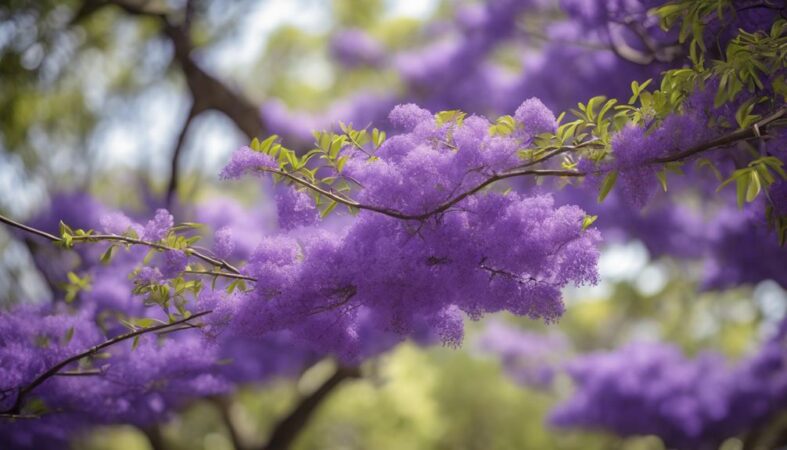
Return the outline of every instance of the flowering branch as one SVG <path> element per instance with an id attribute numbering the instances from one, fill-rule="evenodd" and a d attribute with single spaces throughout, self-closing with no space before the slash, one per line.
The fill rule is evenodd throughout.
<path id="1" fill-rule="evenodd" d="M 368 210 L 403 220 L 424 220 L 446 211 L 466 198 L 497 182 L 505 179 L 528 176 L 579 177 L 586 177 L 589 173 L 576 170 L 536 169 L 529 168 L 549 160 L 564 153 L 597 143 L 597 139 L 593 139 L 577 145 L 559 147 L 541 157 L 510 170 L 493 175 L 474 186 L 425 212 L 414 214 L 380 206 L 361 203 L 318 185 L 283 169 L 260 166 L 257 170 L 271 174 L 278 175 L 318 193 L 323 196 L 338 203 L 361 210 Z M 696 154 L 746 140 L 762 137 L 767 127 L 787 115 L 787 107 L 781 107 L 773 113 L 749 127 L 735 131 L 720 137 L 668 156 L 647 160 L 644 164 L 664 164 L 686 159 Z"/>
<path id="2" fill-rule="evenodd" d="M 726 146 L 741 141 L 762 137 L 767 126 L 772 124 L 783 117 L 787 116 L 787 106 L 782 106 L 773 113 L 749 127 L 741 129 L 718 138 L 666 157 L 656 158 L 651 162 L 658 163 L 666 163 L 681 160 L 702 152 L 716 148 Z"/>
<path id="3" fill-rule="evenodd" d="M 71 242 L 98 242 L 105 241 L 122 242 L 127 244 L 144 246 L 163 251 L 182 251 L 216 267 L 226 270 L 231 273 L 213 271 L 190 271 L 193 273 L 244 279 L 251 281 L 257 281 L 255 278 L 242 275 L 240 271 L 228 262 L 222 259 L 215 258 L 190 247 L 184 250 L 153 242 L 131 237 L 111 234 L 100 234 L 96 235 L 77 235 L 71 236 Z M 65 244 L 65 240 L 47 232 L 29 226 L 0 215 L 0 222 L 4 223 L 10 226 L 49 240 L 57 244 Z"/>
<path id="4" fill-rule="evenodd" d="M 72 363 L 86 357 L 94 355 L 101 350 L 127 340 L 152 332 L 157 332 L 162 331 L 185 324 L 192 320 L 211 313 L 213 310 L 205 310 L 193 314 L 188 317 L 168 323 L 137 330 L 123 334 L 107 340 L 73 356 L 67 358 L 57 363 L 37 377 L 30 383 L 19 389 L 14 405 L 7 411 L 0 413 L 0 417 L 11 417 L 19 415 L 24 398 L 37 387 L 50 378 L 59 374 L 60 370 Z"/>

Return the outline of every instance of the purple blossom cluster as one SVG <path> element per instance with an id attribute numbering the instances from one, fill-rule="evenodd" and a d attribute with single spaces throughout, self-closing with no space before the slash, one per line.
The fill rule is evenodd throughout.
<path id="1" fill-rule="evenodd" d="M 785 349 L 785 334 L 783 325 L 781 331 L 766 342 L 754 355 L 731 367 L 720 355 L 708 353 L 689 359 L 672 345 L 648 343 L 631 344 L 615 351 L 591 353 L 580 357 L 568 365 L 567 371 L 577 388 L 574 394 L 552 412 L 550 422 L 556 427 L 577 427 L 610 431 L 621 436 L 644 435 L 658 435 L 668 448 L 687 449 L 716 449 L 726 439 L 762 425 L 776 413 L 781 411 L 787 399 L 787 353 Z"/>
<path id="2" fill-rule="evenodd" d="M 215 309 L 215 314 L 202 330 L 187 330 L 160 336 L 144 335 L 135 343 L 130 340 L 109 347 L 93 358 L 87 358 L 62 370 L 68 374 L 80 372 L 84 375 L 53 376 L 33 390 L 20 405 L 22 414 L 42 414 L 40 418 L 0 422 L 0 442 L 9 448 L 29 449 L 64 448 L 75 435 L 99 424 L 127 423 L 143 427 L 165 420 L 192 399 L 230 392 L 237 383 L 260 382 L 278 376 L 295 376 L 318 359 L 318 355 L 297 344 L 287 332 L 269 334 L 264 337 L 250 339 L 222 333 L 211 325 L 226 317 L 224 304 L 210 300 L 206 293 L 193 308 Z M 13 407 L 20 390 L 56 363 L 129 330 L 120 320 L 151 319 L 165 324 L 168 319 L 162 310 L 144 305 L 143 297 L 131 294 L 135 282 L 162 282 L 182 271 L 188 260 L 182 251 L 168 251 L 154 257 L 147 266 L 142 263 L 149 249 L 141 247 L 117 250 L 110 265 L 98 264 L 98 257 L 105 247 L 97 244 L 97 248 L 85 247 L 80 273 L 91 277 L 91 288 L 81 293 L 72 306 L 57 302 L 48 306 L 19 306 L 0 315 L 0 410 L 7 411 Z M 80 227 L 115 234 L 132 230 L 151 240 L 164 238 L 175 223 L 171 213 L 160 209 L 143 225 L 120 211 L 113 211 L 87 196 L 66 195 L 58 198 L 56 203 L 79 219 Z M 246 215 L 241 207 L 225 198 L 201 205 L 201 218 L 217 217 L 204 212 L 229 208 L 234 212 L 230 223 L 219 221 L 214 238 L 214 254 L 234 260 L 248 251 L 245 246 L 235 246 L 232 231 L 236 224 L 240 235 L 252 243 L 265 233 L 253 211 Z M 56 229 L 48 215 L 31 221 L 50 229 Z M 258 225 L 253 233 L 242 226 L 246 220 Z M 128 274 L 141 268 L 135 279 L 129 281 Z M 225 284 L 220 282 L 216 296 Z"/>
<path id="3" fill-rule="evenodd" d="M 51 377 L 18 403 L 27 386 L 54 364 L 137 326 L 133 323 L 166 323 L 173 305 L 152 308 L 133 289 L 186 277 L 193 252 L 174 249 L 154 253 L 142 246 L 117 247 L 110 266 L 95 263 L 110 243 L 77 249 L 71 260 L 36 261 L 55 286 L 73 269 L 92 281 L 70 305 L 58 302 L 42 307 L 21 306 L 0 315 L 0 411 L 47 413 L 34 422 L 0 422 L 0 442 L 15 448 L 62 448 L 73 434 L 93 424 L 126 423 L 145 426 L 165 419 L 193 398 L 230 392 L 238 384 L 296 375 L 319 358 L 333 355 L 345 364 L 357 364 L 406 340 L 457 346 L 464 340 L 464 319 L 501 311 L 553 323 L 565 312 L 561 290 L 568 285 L 596 284 L 600 234 L 596 228 L 585 229 L 586 212 L 602 211 L 601 227 L 642 239 L 654 253 L 707 259 L 703 288 L 721 288 L 772 279 L 787 287 L 784 249 L 775 247 L 772 231 L 761 225 L 765 200 L 734 210 L 729 192 L 699 212 L 673 205 L 668 195 L 656 199 L 658 167 L 651 162 L 710 139 L 732 124 L 741 99 L 715 107 L 716 80 L 689 97 L 681 111 L 656 122 L 626 126 L 611 138 L 611 157 L 592 169 L 619 173 L 618 187 L 602 207 L 586 194 L 594 181 L 552 196 L 538 187 L 507 191 L 503 182 L 481 190 L 502 174 L 525 167 L 520 152 L 531 147 L 539 134 L 556 132 L 558 123 L 550 107 L 562 109 L 595 94 L 624 98 L 629 94 L 629 80 L 650 78 L 687 60 L 673 33 L 662 32 L 648 10 L 663 2 L 627 0 L 493 0 L 459 8 L 454 20 L 435 28 L 429 45 L 388 58 L 407 89 L 403 97 L 434 109 L 460 108 L 478 114 L 513 110 L 514 131 L 500 134 L 482 114 L 444 119 L 410 102 L 392 108 L 386 130 L 396 130 L 372 155 L 348 144 L 337 153 L 345 164 L 332 175 L 352 186 L 347 203 L 359 213 L 321 218 L 311 192 L 299 185 L 278 184 L 271 205 L 250 210 L 224 198 L 174 212 L 157 208 L 150 218 L 112 210 L 82 194 L 64 196 L 33 224 L 57 234 L 58 218 L 75 227 L 138 238 L 158 245 L 174 236 L 175 218 L 195 218 L 209 226 L 207 255 L 236 263 L 248 285 L 242 289 L 221 278 L 178 308 L 209 311 L 196 329 L 124 342 L 69 366 L 66 373 Z M 635 343 L 617 351 L 585 355 L 565 366 L 577 391 L 551 415 L 555 426 L 603 429 L 623 435 L 654 434 L 675 448 L 711 449 L 725 438 L 759 426 L 787 402 L 784 329 L 752 356 L 733 367 L 715 353 L 688 358 L 672 345 Z M 489 328 L 479 344 L 502 357 L 505 371 L 520 384 L 544 387 L 552 382 L 567 346 L 562 340 L 518 332 L 498 324 Z M 332 106 L 327 114 L 293 113 L 276 101 L 263 104 L 262 113 L 271 129 L 307 142 L 313 130 L 342 119 L 360 124 L 377 121 L 402 97 L 362 92 Z M 334 35 L 330 51 L 346 67 L 386 67 L 385 49 L 365 32 L 352 29 Z M 275 158 L 244 146 L 234 154 L 221 173 L 223 180 L 280 169 Z M 752 31 L 769 27 L 778 13 L 753 9 L 736 16 L 728 30 L 709 20 L 707 32 L 724 41 L 735 26 Z M 693 167 L 687 180 L 670 185 L 670 194 L 692 192 L 707 200 L 717 184 Z M 779 181 L 767 188 L 767 207 L 781 215 L 787 211 L 787 183 Z M 539 29 L 526 29 L 523 13 L 553 13 L 559 7 L 566 19 Z M 495 53 L 506 45 L 521 53 L 521 70 L 510 71 L 496 62 Z M 760 154 L 785 157 L 783 134 L 758 143 Z M 716 151 L 708 160 L 726 175 L 739 166 L 734 155 Z M 538 38 L 542 53 L 530 51 Z"/>
<path id="4" fill-rule="evenodd" d="M 405 337 L 418 335 L 424 325 L 432 327 L 444 343 L 456 344 L 462 341 L 461 311 L 473 318 L 503 310 L 552 323 L 564 312 L 560 289 L 568 284 L 596 283 L 599 234 L 593 229 L 582 231 L 583 210 L 570 206 L 556 207 L 551 197 L 489 191 L 472 194 L 423 221 L 405 220 L 365 209 L 336 232 L 323 227 L 298 227 L 289 233 L 266 237 L 250 257 L 244 272 L 260 280 L 251 291 L 239 295 L 231 330 L 253 336 L 280 330 L 288 330 L 320 352 L 336 354 L 346 361 L 354 361 L 363 353 L 359 330 L 366 326 Z M 461 123 L 439 123 L 431 113 L 412 104 L 395 107 L 390 114 L 392 125 L 403 132 L 386 140 L 372 158 L 348 145 L 338 155 L 348 158 L 343 174 L 362 187 L 354 194 L 357 202 L 405 214 L 424 214 L 496 172 L 514 168 L 520 163 L 517 151 L 531 139 L 530 133 L 492 136 L 488 119 L 477 116 L 466 117 Z M 536 99 L 527 100 L 518 115 L 529 122 L 517 124 L 525 131 L 554 127 L 554 115 Z M 314 210 L 300 205 L 309 198 L 298 192 L 298 199 L 289 198 L 284 217 L 298 219 L 305 226 L 313 224 Z M 255 171 L 254 160 L 247 167 L 229 163 L 240 172 Z M 519 236 L 516 240 L 502 240 L 500 236 Z"/>
<path id="5" fill-rule="evenodd" d="M 485 2 L 458 5 L 454 18 L 429 28 L 427 45 L 381 57 L 368 38 L 341 31 L 332 40 L 332 52 L 344 55 L 339 60 L 358 61 L 373 60 L 376 66 L 390 65 L 407 87 L 400 96 L 367 92 L 343 99 L 319 114 L 291 111 L 278 100 L 268 100 L 261 108 L 262 119 L 272 131 L 298 142 L 309 142 L 311 129 L 332 129 L 339 122 L 383 125 L 386 112 L 396 103 L 415 102 L 433 110 L 456 109 L 482 114 L 514 110 L 520 99 L 537 96 L 551 109 L 564 110 L 587 98 L 598 95 L 624 99 L 630 95 L 629 85 L 631 81 L 658 77 L 662 71 L 681 64 L 686 56 L 675 48 L 676 36 L 661 30 L 655 17 L 646 13 L 659 1 L 509 0 L 493 0 Z M 501 49 L 512 49 L 519 59 L 516 71 L 501 65 L 493 56 Z M 541 15 L 551 17 L 544 29 L 525 27 L 527 17 Z M 653 60 L 646 64 L 631 60 L 620 47 Z M 351 44 L 347 41 L 348 34 L 355 37 Z M 552 20 L 563 15 L 564 20 Z"/>
<path id="6" fill-rule="evenodd" d="M 385 51 L 381 43 L 364 31 L 356 28 L 338 30 L 331 38 L 330 45 L 330 50 L 331 54 L 336 61 L 348 67 L 365 66 L 375 67 L 382 63 Z"/>
<path id="7" fill-rule="evenodd" d="M 559 334 L 545 334 L 533 332 L 527 332 L 499 322 L 491 322 L 484 330 L 477 343 L 480 350 L 495 355 L 500 358 L 503 369 L 507 376 L 520 385 L 537 389 L 546 389 L 550 387 L 555 377 L 560 371 L 563 359 L 567 357 L 570 345 L 565 337 Z"/>

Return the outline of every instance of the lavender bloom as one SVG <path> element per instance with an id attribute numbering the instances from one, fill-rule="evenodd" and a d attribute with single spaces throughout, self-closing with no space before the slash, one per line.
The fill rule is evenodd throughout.
<path id="1" fill-rule="evenodd" d="M 235 245 L 234 241 L 232 239 L 232 232 L 231 227 L 225 226 L 218 229 L 214 234 L 214 252 L 218 258 L 228 258 L 233 253 Z"/>
<path id="2" fill-rule="evenodd" d="M 350 68 L 363 65 L 372 66 L 376 66 L 380 64 L 384 55 L 384 50 L 381 44 L 367 33 L 359 29 L 346 29 L 338 31 L 331 39 L 330 44 L 330 49 L 332 56 L 342 64 Z"/>
<path id="3" fill-rule="evenodd" d="M 313 200 L 309 196 L 306 192 L 290 187 L 285 186 L 280 188 L 275 196 L 278 212 L 278 220 L 281 228 L 287 230 L 299 226 L 307 226 L 315 224 L 319 219 L 319 215 Z"/>
<path id="4" fill-rule="evenodd" d="M 120 235 L 132 230 L 138 233 L 142 231 L 142 227 L 134 222 L 127 216 L 121 212 L 113 212 L 103 215 L 100 219 L 100 224 L 103 231 L 112 234 Z"/>
<path id="5" fill-rule="evenodd" d="M 557 128 L 557 122 L 553 112 L 546 107 L 538 98 L 529 98 L 522 103 L 517 109 L 514 116 L 517 121 L 524 126 L 524 131 L 531 135 L 536 135 L 542 133 L 554 133 Z"/>
<path id="6" fill-rule="evenodd" d="M 278 163 L 268 155 L 255 151 L 248 147 L 243 147 L 233 153 L 230 162 L 225 166 L 220 175 L 222 179 L 231 179 L 238 178 L 247 172 L 255 170 L 257 168 L 262 167 L 274 169 L 278 169 Z"/>
<path id="7" fill-rule="evenodd" d="M 559 372 L 561 359 L 565 356 L 569 345 L 565 338 L 559 335 L 545 335 L 532 332 L 526 332 L 499 322 L 493 322 L 488 325 L 479 339 L 478 344 L 480 350 L 494 354 L 499 357 L 506 375 L 519 384 L 527 387 L 545 389 L 551 385 L 555 375 Z"/>
<path id="8" fill-rule="evenodd" d="M 552 197 L 488 192 L 468 196 L 438 222 L 425 221 L 415 235 L 406 221 L 363 210 L 340 231 L 313 229 L 307 234 L 269 236 L 263 239 L 246 266 L 249 274 L 266 282 L 241 295 L 230 328 L 241 335 L 262 336 L 272 332 L 287 330 L 318 352 L 335 354 L 346 361 L 356 361 L 363 354 L 359 336 L 359 320 L 373 318 L 377 328 L 404 337 L 417 335 L 422 324 L 428 323 L 448 345 L 455 345 L 463 335 L 459 311 L 476 318 L 488 313 L 503 310 L 550 322 L 556 320 L 564 310 L 559 289 L 568 284 L 596 283 L 597 231 L 580 229 L 585 212 L 575 207 L 555 207 Z M 490 136 L 486 119 L 469 117 L 463 125 L 437 125 L 432 114 L 411 104 L 393 109 L 391 120 L 408 132 L 389 138 L 376 153 L 377 158 L 371 161 L 346 148 L 339 154 L 348 157 L 344 172 L 363 186 L 354 196 L 359 202 L 416 214 L 433 209 L 453 193 L 477 184 L 483 175 L 470 169 L 479 165 L 490 170 L 504 170 L 519 164 L 520 136 Z M 442 144 L 448 132 L 456 135 L 457 151 Z M 292 217 L 308 226 L 315 215 L 310 211 L 307 217 Z M 516 241 L 501 242 L 499 235 L 519 235 Z M 369 308 L 372 313 L 362 315 L 363 308 Z"/>
<path id="9" fill-rule="evenodd" d="M 170 228 L 174 227 L 174 218 L 166 209 L 158 209 L 155 214 L 154 218 L 148 221 L 143 231 L 143 239 L 151 241 L 158 241 L 163 239 L 166 235 Z"/>
<path id="10" fill-rule="evenodd" d="M 756 354 L 731 368 L 719 355 L 705 353 L 693 359 L 686 358 L 676 347 L 666 344 L 632 344 L 615 351 L 594 353 L 579 357 L 568 365 L 568 373 L 576 385 L 576 393 L 552 412 L 550 421 L 554 426 L 602 429 L 624 436 L 653 434 L 659 436 L 669 448 L 715 449 L 726 439 L 761 425 L 774 414 L 779 412 L 787 400 L 787 356 L 784 350 L 784 333 L 781 332 L 766 342 Z"/>

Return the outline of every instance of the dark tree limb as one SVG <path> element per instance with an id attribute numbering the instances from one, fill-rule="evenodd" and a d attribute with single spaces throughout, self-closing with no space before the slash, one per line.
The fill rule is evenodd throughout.
<path id="1" fill-rule="evenodd" d="M 190 55 L 193 49 L 186 30 L 181 27 L 165 22 L 164 31 L 173 43 L 174 49 L 174 57 L 180 66 L 193 97 L 194 107 L 197 111 L 214 110 L 221 112 L 233 121 L 240 130 L 250 138 L 266 134 L 258 108 L 246 98 L 236 93 L 222 82 L 199 67 Z"/>
<path id="2" fill-rule="evenodd" d="M 173 150 L 171 162 L 171 175 L 166 194 L 167 205 L 171 202 L 179 180 L 178 169 L 184 140 L 192 120 L 198 115 L 207 110 L 216 110 L 227 116 L 248 139 L 267 134 L 258 107 L 244 96 L 231 89 L 223 82 L 202 69 L 194 60 L 191 55 L 194 48 L 190 38 L 190 29 L 195 11 L 194 1 L 188 1 L 181 12 L 182 20 L 177 23 L 169 17 L 177 12 L 152 7 L 150 2 L 143 0 L 86 0 L 72 19 L 73 24 L 109 5 L 115 5 L 130 15 L 158 20 L 161 24 L 163 33 L 172 42 L 174 53 L 173 60 L 180 68 L 192 98 L 191 109 Z"/>
<path id="3" fill-rule="evenodd" d="M 157 424 L 151 426 L 139 429 L 145 435 L 152 450 L 167 450 L 167 448 L 163 434 L 159 425 Z"/>
<path id="4" fill-rule="evenodd" d="M 211 398 L 211 400 L 216 407 L 219 414 L 233 445 L 234 450 L 247 450 L 247 447 L 241 438 L 238 432 L 230 413 L 231 400 L 227 397 L 219 396 Z"/>
<path id="5" fill-rule="evenodd" d="M 171 158 L 170 175 L 168 185 L 166 192 L 166 203 L 169 208 L 171 206 L 177 191 L 180 171 L 179 170 L 180 162 L 187 134 L 194 119 L 201 111 L 196 108 L 194 104 L 190 108 L 187 116 L 177 137 L 172 154 Z"/>
<path id="6" fill-rule="evenodd" d="M 193 9 L 187 11 L 185 20 L 181 23 L 174 23 L 169 17 L 166 11 L 149 9 L 145 1 L 121 0 L 112 0 L 103 4 L 113 4 L 119 7 L 131 15 L 154 18 L 162 23 L 164 35 L 173 43 L 174 60 L 179 64 L 193 98 L 193 107 L 199 112 L 207 110 L 216 110 L 223 113 L 235 123 L 238 128 L 250 138 L 263 135 L 265 131 L 258 108 L 247 98 L 235 92 L 225 84 L 202 69 L 192 58 L 193 46 L 189 36 L 189 27 L 193 14 Z"/>
<path id="7" fill-rule="evenodd" d="M 333 391 L 345 381 L 349 379 L 358 378 L 360 374 L 358 368 L 345 368 L 339 367 L 324 383 L 313 392 L 301 400 L 292 411 L 275 426 L 267 443 L 259 450 L 284 450 L 289 449 L 299 434 L 306 426 L 319 406 L 329 395 Z"/>

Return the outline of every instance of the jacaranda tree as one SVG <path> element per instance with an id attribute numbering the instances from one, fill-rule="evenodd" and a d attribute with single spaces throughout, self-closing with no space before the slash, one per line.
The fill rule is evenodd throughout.
<path id="1" fill-rule="evenodd" d="M 35 249 L 36 265 L 53 281 L 59 296 L 50 304 L 20 303 L 0 313 L 0 443 L 3 448 L 62 448 L 77 434 L 103 424 L 132 424 L 149 433 L 153 447 L 158 446 L 152 429 L 198 398 L 220 400 L 243 385 L 297 375 L 326 357 L 337 362 L 335 372 L 275 427 L 263 448 L 289 448 L 322 399 L 343 380 L 364 376 L 365 364 L 404 342 L 461 346 L 467 321 L 504 311 L 560 329 L 560 318 L 572 314 L 564 299 L 565 287 L 597 285 L 602 242 L 620 237 L 640 240 L 652 255 L 703 261 L 699 290 L 725 290 L 770 279 L 787 288 L 787 104 L 787 2 L 730 0 L 493 0 L 461 6 L 434 26 L 417 46 L 395 50 L 353 23 L 332 31 L 328 48 L 336 63 L 350 71 L 386 71 L 399 85 L 381 92 L 359 86 L 318 113 L 301 112 L 272 98 L 254 106 L 204 71 L 190 57 L 189 11 L 147 8 L 147 2 L 109 1 L 129 14 L 154 21 L 170 41 L 195 100 L 186 125 L 203 110 L 222 110 L 251 138 L 220 171 L 222 183 L 233 185 L 252 178 L 276 206 L 249 208 L 228 196 L 195 203 L 177 200 L 177 149 L 168 190 L 139 213 L 112 208 L 82 192 L 60 193 L 49 209 L 25 223 L 0 215 L 9 232 Z M 554 408 L 546 426 L 600 430 L 623 436 L 652 435 L 673 449 L 715 449 L 734 437 L 746 448 L 787 445 L 787 429 L 778 420 L 787 410 L 787 344 L 784 324 L 747 356 L 733 364 L 717 354 L 688 355 L 669 343 L 632 343 L 617 349 L 569 355 L 561 338 L 538 336 L 495 324 L 484 332 L 479 347 L 501 357 L 506 372 L 528 389 L 548 390 L 561 376 L 571 381 L 572 393 Z M 520 71 L 505 70 L 496 51 L 538 41 L 537 51 L 525 50 Z"/>

